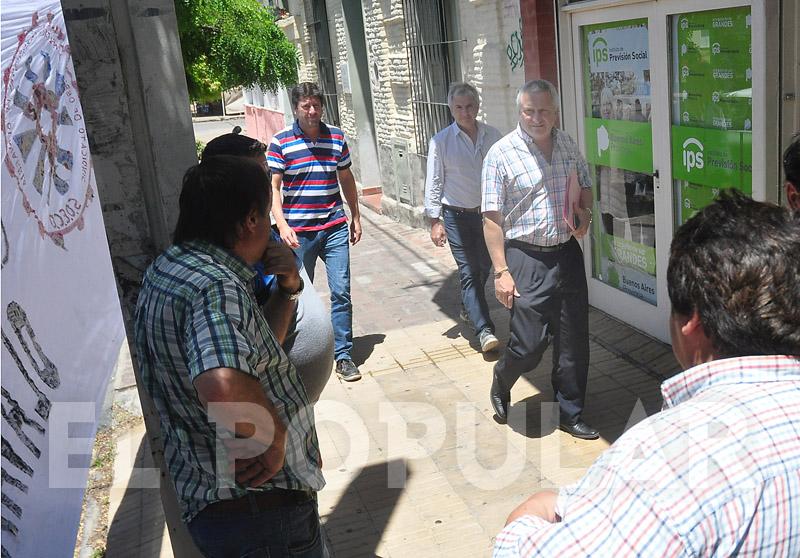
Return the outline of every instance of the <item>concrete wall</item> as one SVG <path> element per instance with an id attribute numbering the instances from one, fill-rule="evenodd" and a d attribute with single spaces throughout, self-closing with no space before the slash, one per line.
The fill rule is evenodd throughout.
<path id="1" fill-rule="evenodd" d="M 461 0 L 458 4 L 459 26 L 459 36 L 467 41 L 461 49 L 461 62 L 463 79 L 474 84 L 481 94 L 482 104 L 479 119 L 505 133 L 516 127 L 517 117 L 515 103 L 516 90 L 525 82 L 525 75 L 520 6 L 519 0 Z"/>
<path id="2" fill-rule="evenodd" d="M 285 126 L 285 118 L 283 112 L 248 104 L 245 104 L 245 125 L 247 135 L 256 139 L 268 145 L 271 141 L 274 134 Z"/>
<path id="3" fill-rule="evenodd" d="M 87 129 L 99 197 L 127 332 L 130 341 L 133 312 L 143 272 L 155 256 L 171 242 L 171 235 L 175 225 L 182 177 L 187 168 L 197 162 L 186 84 L 180 50 L 173 0 L 61 0 Z M 162 469 L 161 494 L 174 555 L 179 558 L 199 556 L 180 517 L 177 499 L 164 467 L 158 417 L 146 392 L 141 388 L 139 393 L 154 460 Z M 133 357 L 137 383 L 141 385 L 134 352 Z"/>

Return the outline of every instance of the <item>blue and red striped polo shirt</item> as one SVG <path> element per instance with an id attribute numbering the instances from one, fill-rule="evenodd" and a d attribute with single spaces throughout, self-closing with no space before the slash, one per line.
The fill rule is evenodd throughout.
<path id="1" fill-rule="evenodd" d="M 305 136 L 296 119 L 294 124 L 276 133 L 270 145 L 267 156 L 270 169 L 283 174 L 283 209 L 285 220 L 294 231 L 312 231 L 326 229 L 346 221 L 337 175 L 337 171 L 349 168 L 351 164 L 349 150 L 343 133 L 339 128 L 321 123 L 319 139 L 315 143 Z"/>

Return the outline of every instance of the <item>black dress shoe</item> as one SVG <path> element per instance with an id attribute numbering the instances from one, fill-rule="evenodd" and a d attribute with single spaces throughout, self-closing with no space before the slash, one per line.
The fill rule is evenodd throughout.
<path id="1" fill-rule="evenodd" d="M 579 439 L 591 440 L 599 438 L 599 431 L 591 427 L 581 420 L 578 420 L 574 423 L 568 423 L 562 422 L 558 425 L 560 429 Z"/>
<path id="2" fill-rule="evenodd" d="M 490 393 L 490 398 L 491 404 L 499 422 L 504 425 L 507 422 L 508 408 L 510 400 L 510 391 L 503 389 L 500 381 L 494 373 Z"/>

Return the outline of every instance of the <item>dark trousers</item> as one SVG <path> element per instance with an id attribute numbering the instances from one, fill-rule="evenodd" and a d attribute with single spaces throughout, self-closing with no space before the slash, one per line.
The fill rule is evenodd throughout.
<path id="1" fill-rule="evenodd" d="M 582 250 L 575 239 L 570 239 L 561 250 L 553 252 L 540 252 L 531 247 L 523 249 L 514 244 L 506 245 L 506 261 L 520 296 L 514 299 L 510 322 L 510 337 L 506 350 L 494 370 L 504 388 L 510 390 L 521 374 L 533 370 L 539 363 L 550 342 L 553 346 L 552 386 L 559 405 L 562 421 L 573 422 L 579 418 L 583 410 L 587 384 L 589 355 L 588 326 L 588 296 Z"/>
<path id="2" fill-rule="evenodd" d="M 445 230 L 451 251 L 458 267 L 463 305 L 473 325 L 476 334 L 487 328 L 494 331 L 494 325 L 491 320 L 485 294 L 485 286 L 491 266 L 491 261 L 485 244 L 481 214 L 454 210 L 445 206 L 442 211 Z"/>
<path id="3" fill-rule="evenodd" d="M 315 499 L 303 503 L 269 509 L 264 509 L 254 502 L 253 494 L 243 497 L 252 502 L 252 509 L 233 512 L 226 509 L 218 510 L 212 505 L 201 511 L 187 526 L 197 547 L 205 557 L 216 558 L 290 556 L 306 558 L 322 558 L 327 557 Z"/>

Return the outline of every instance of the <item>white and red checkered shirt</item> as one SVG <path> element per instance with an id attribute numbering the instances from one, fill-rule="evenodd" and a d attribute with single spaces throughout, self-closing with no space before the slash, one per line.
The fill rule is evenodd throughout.
<path id="1" fill-rule="evenodd" d="M 496 538 L 494 556 L 599 557 L 694 557 L 699 556 L 800 557 L 800 360 L 785 356 L 754 356 L 719 360 L 692 368 L 663 383 L 664 410 L 634 426 L 597 459 L 580 482 L 560 490 L 555 511 L 562 521 L 553 523 L 527 515 L 508 525 Z"/>
<path id="2" fill-rule="evenodd" d="M 591 188 L 592 184 L 587 163 L 574 140 L 565 132 L 553 128 L 553 150 L 549 164 L 532 139 L 518 124 L 516 129 L 497 141 L 485 157 L 482 170 L 482 212 L 495 211 L 502 213 L 505 239 L 514 239 L 541 246 L 551 246 L 566 242 L 571 237 L 571 231 L 563 217 L 568 178 L 573 170 L 577 171 L 579 185 L 585 189 Z"/>

